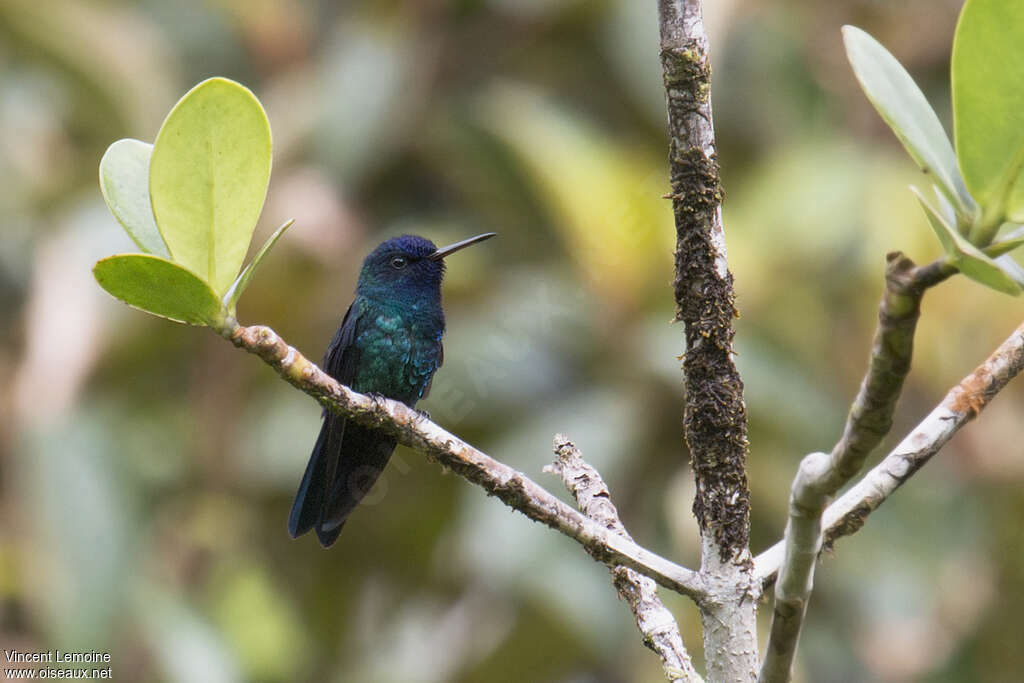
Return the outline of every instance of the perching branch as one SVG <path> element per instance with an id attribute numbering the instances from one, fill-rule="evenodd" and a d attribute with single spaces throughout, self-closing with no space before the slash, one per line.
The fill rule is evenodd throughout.
<path id="1" fill-rule="evenodd" d="M 697 488 L 693 509 L 702 534 L 702 572 L 712 596 L 701 605 L 708 679 L 718 681 L 750 681 L 757 669 L 756 604 L 761 587 L 752 580 L 749 547 L 749 495 L 745 467 L 748 444 L 742 381 L 733 361 L 733 319 L 736 314 L 731 276 L 727 263 L 721 211 L 722 196 L 712 120 L 708 47 L 699 0 L 659 0 L 660 48 L 668 113 L 670 181 L 676 229 L 675 282 L 676 319 L 685 323 L 686 349 L 683 362 L 686 391 L 684 428 Z"/>
<path id="2" fill-rule="evenodd" d="M 759 680 L 765 683 L 789 680 L 802 625 L 813 584 L 814 566 L 821 548 L 821 517 L 829 499 L 861 469 L 866 458 L 891 429 L 893 413 L 911 364 L 914 335 L 924 291 L 957 271 L 941 261 L 919 268 L 900 252 L 887 255 L 886 284 L 879 306 L 879 320 L 867 371 L 852 406 L 841 438 L 830 454 L 813 453 L 803 458 L 792 486 L 785 537 L 785 551 L 776 586 L 772 626 Z"/>
<path id="3" fill-rule="evenodd" d="M 358 393 L 339 383 L 265 326 L 245 327 L 230 319 L 219 332 L 237 346 L 259 356 L 292 385 L 311 396 L 329 410 L 394 437 L 401 443 L 433 457 L 457 474 L 480 486 L 509 506 L 579 542 L 594 559 L 612 568 L 621 565 L 634 569 L 665 587 L 698 601 L 705 597 L 706 591 L 701 576 L 649 551 L 582 515 L 521 473 L 495 460 L 429 420 L 421 413 L 397 401 Z"/>
<path id="4" fill-rule="evenodd" d="M 610 568 L 614 584 L 620 596 L 626 600 L 634 615 L 637 626 L 643 636 L 643 643 L 661 658 L 666 678 L 670 681 L 702 682 L 701 678 L 694 668 L 684 645 L 675 619 L 658 597 L 654 580 L 624 566 Z M 555 462 L 543 470 L 559 475 L 584 514 L 610 531 L 632 541 L 625 528 L 611 499 L 609 490 L 598 472 L 584 460 L 575 445 L 562 435 L 556 435 L 554 441 Z"/>
<path id="5" fill-rule="evenodd" d="M 999 391 L 1024 369 L 1024 323 L 975 370 L 949 391 L 941 403 L 888 455 L 856 484 L 825 510 L 822 520 L 824 549 L 831 548 L 837 539 L 854 533 L 862 527 L 867 517 L 939 451 L 957 431 L 979 414 Z M 783 563 L 784 543 L 780 542 L 755 558 L 755 576 L 761 583 L 770 583 Z"/>

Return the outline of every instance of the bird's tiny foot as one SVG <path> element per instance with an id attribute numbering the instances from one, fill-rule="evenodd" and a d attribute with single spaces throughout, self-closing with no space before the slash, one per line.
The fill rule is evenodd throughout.
<path id="1" fill-rule="evenodd" d="M 429 411 L 419 409 L 415 409 L 415 411 L 421 420 L 431 421 L 431 417 Z"/>
<path id="2" fill-rule="evenodd" d="M 387 399 L 387 397 L 380 393 L 372 392 L 367 392 L 366 394 L 370 399 L 373 403 L 376 408 L 380 408 Z"/>

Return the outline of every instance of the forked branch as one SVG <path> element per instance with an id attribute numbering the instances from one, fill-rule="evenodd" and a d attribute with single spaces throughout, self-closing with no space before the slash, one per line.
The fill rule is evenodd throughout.
<path id="1" fill-rule="evenodd" d="M 874 468 L 826 509 L 822 519 L 823 535 L 822 547 L 828 549 L 840 538 L 856 532 L 864 525 L 868 516 L 934 456 L 953 436 L 956 432 L 977 416 L 1008 383 L 1024 369 L 1024 324 L 1022 324 L 984 362 L 947 393 L 943 401 Z M 780 541 L 755 559 L 755 576 L 766 585 L 773 581 L 783 562 L 784 542 Z"/>
<path id="2" fill-rule="evenodd" d="M 849 413 L 842 436 L 830 454 L 812 453 L 802 461 L 792 485 L 782 561 L 776 585 L 772 625 L 760 676 L 763 683 L 789 680 L 801 629 L 812 589 L 815 563 L 820 551 L 822 514 L 831 497 L 861 470 L 866 459 L 891 429 L 895 407 L 911 365 L 914 335 L 925 290 L 957 271 L 941 261 L 919 268 L 900 252 L 888 254 L 884 290 L 879 306 L 879 321 L 866 373 Z"/>

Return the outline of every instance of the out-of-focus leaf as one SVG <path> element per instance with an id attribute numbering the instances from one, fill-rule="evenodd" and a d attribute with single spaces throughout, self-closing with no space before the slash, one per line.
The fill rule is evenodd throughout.
<path id="1" fill-rule="evenodd" d="M 180 598 L 154 585 L 140 584 L 135 593 L 135 611 L 143 625 L 152 650 L 156 655 L 168 681 L 176 683 L 192 683 L 196 681 L 207 683 L 235 683 L 243 680 L 239 667 L 220 635 L 184 602 Z"/>
<path id="2" fill-rule="evenodd" d="M 537 21 L 546 20 L 553 21 L 555 16 L 563 12 L 569 7 L 580 4 L 580 0 L 488 0 L 488 4 L 495 8 L 513 15 L 524 21 L 528 20 Z"/>
<path id="3" fill-rule="evenodd" d="M 230 440 L 233 445 L 232 471 L 235 484 L 241 490 L 262 491 L 292 494 L 296 483 L 297 472 L 304 467 L 309 455 L 304 448 L 297 448 L 295 434 L 316 434 L 319 429 L 321 417 L 318 411 L 309 409 L 308 401 L 296 399 L 294 390 L 280 381 L 263 387 L 247 399 Z"/>
<path id="4" fill-rule="evenodd" d="M 496 596 L 490 589 L 477 585 L 465 585 L 459 594 L 442 599 L 432 595 L 399 595 L 395 587 L 379 580 L 370 581 L 360 596 L 358 610 L 363 627 L 359 646 L 355 647 L 354 657 L 347 657 L 337 681 L 390 681 L 406 683 L 445 683 L 459 679 L 472 680 L 479 677 L 465 674 L 502 644 L 523 617 L 507 597 Z M 503 664 L 503 674 L 512 676 L 507 680 L 522 680 L 515 669 Z M 370 642 L 378 639 L 391 644 L 387 650 L 370 646 Z M 539 676 L 535 673 L 533 679 L 550 680 L 550 676 Z M 517 660 L 517 664 L 521 669 L 524 663 Z"/>
<path id="5" fill-rule="evenodd" d="M 912 188 L 927 216 L 930 224 L 938 237 L 951 263 L 957 267 L 963 274 L 976 281 L 998 291 L 1017 296 L 1022 289 L 998 264 L 969 242 L 944 220 L 939 211 L 930 205 L 916 188 Z"/>
<path id="6" fill-rule="evenodd" d="M 151 161 L 150 192 L 156 222 L 174 260 L 200 276 L 221 296 L 228 290 L 239 271 L 264 202 L 271 169 L 271 133 L 265 112 L 256 97 L 244 86 L 223 78 L 211 78 L 197 85 L 178 102 L 162 126 L 155 142 Z"/>
<path id="7" fill-rule="evenodd" d="M 633 96 L 633 100 L 645 110 L 652 122 L 660 126 L 664 125 L 665 115 L 665 94 L 660 59 L 657 51 L 649 48 L 658 42 L 658 9 L 656 3 L 627 0 L 616 0 L 609 4 L 602 35 L 603 46 L 623 88 Z"/>
<path id="8" fill-rule="evenodd" d="M 776 285 L 789 277 L 794 266 L 800 268 L 801 277 L 817 280 L 843 273 L 843 277 L 858 278 L 878 267 L 880 255 L 892 250 L 892 225 L 913 223 L 920 210 L 904 189 L 914 180 L 921 174 L 897 154 L 881 153 L 871 148 L 829 138 L 820 138 L 782 146 L 762 163 L 756 164 L 736 183 L 723 207 L 731 270 L 746 275 L 735 280 L 741 309 L 756 308 L 766 315 L 766 323 L 779 335 L 808 353 L 807 342 L 830 344 L 830 334 L 818 335 L 799 330 L 800 315 L 827 316 L 828 300 L 812 292 L 805 293 L 790 285 L 777 290 Z M 925 230 L 902 236 L 901 247 L 911 254 L 928 247 L 934 239 Z M 785 200 L 795 183 L 815 201 Z M 813 364 L 816 353 L 802 359 Z M 792 305 L 794 295 L 800 299 L 799 308 Z"/>
<path id="9" fill-rule="evenodd" d="M 169 259 L 170 254 L 155 222 L 149 196 L 149 168 L 153 145 L 132 138 L 115 141 L 107 150 L 101 160 L 99 170 L 101 190 L 108 207 L 137 245 L 145 252 Z"/>
<path id="10" fill-rule="evenodd" d="M 123 606 L 122 583 L 129 575 L 128 568 L 135 559 L 130 550 L 133 538 L 135 511 L 131 508 L 129 490 L 119 478 L 115 466 L 113 432 L 94 411 L 76 411 L 57 418 L 51 413 L 29 432 L 23 434 L 18 465 L 25 475 L 18 488 L 26 507 L 24 513 L 33 540 L 43 552 L 38 555 L 43 567 L 37 567 L 48 630 L 62 642 L 104 649 Z"/>
<path id="11" fill-rule="evenodd" d="M 1016 221 L 1024 220 L 1024 183 L 1019 182 L 1024 161 L 1024 90 L 1021 86 L 1021 76 L 1024 72 L 1024 6 L 1017 0 L 968 0 L 962 10 L 955 34 L 951 61 L 954 126 L 958 160 L 967 186 L 996 224 L 991 226 L 992 234 L 1004 216 Z"/>
<path id="12" fill-rule="evenodd" d="M 861 29 L 849 25 L 843 27 L 843 37 L 848 58 L 857 78 L 869 99 L 912 157 L 925 172 L 934 175 L 940 188 L 957 208 L 960 215 L 971 218 L 976 205 L 965 187 L 957 166 L 957 159 L 952 146 L 936 114 L 915 82 L 898 61 L 881 44 Z"/>
<path id="13" fill-rule="evenodd" d="M 344 22 L 339 22 L 339 31 L 326 43 L 316 79 L 316 123 L 312 132 L 314 154 L 345 183 L 353 183 L 386 161 L 401 148 L 408 134 L 415 130 L 412 125 L 423 102 L 424 89 L 418 85 L 437 56 L 427 45 L 416 45 L 416 35 L 399 22 L 389 27 L 353 16 Z M 289 101 L 288 107 L 297 106 Z"/>
<path id="14" fill-rule="evenodd" d="M 1008 254 L 1005 254 L 995 257 L 995 261 L 1005 273 L 1011 277 L 1017 284 L 1024 288 L 1024 269 L 1013 257 Z"/>
<path id="15" fill-rule="evenodd" d="M 243 270 L 224 296 L 225 309 L 234 316 L 238 300 L 247 287 L 260 264 L 286 230 L 294 223 L 294 218 L 284 223 L 270 236 L 252 260 Z"/>
<path id="16" fill-rule="evenodd" d="M 302 633 L 294 614 L 289 610 L 284 594 L 277 590 L 265 572 L 258 566 L 249 564 L 216 579 L 212 588 L 213 600 L 212 615 L 220 630 L 231 645 L 249 680 L 280 681 L 293 681 L 305 677 L 300 675 L 306 660 L 305 646 L 310 640 Z"/>
<path id="17" fill-rule="evenodd" d="M 94 191 L 86 201 L 70 203 L 62 212 L 65 216 L 33 235 L 35 249 L 27 265 L 32 277 L 25 290 L 27 298 L 15 303 L 16 307 L 5 323 L 17 325 L 24 349 L 19 360 L 19 378 L 10 388 L 21 419 L 35 420 L 62 413 L 81 400 L 80 394 L 94 371 L 109 321 L 103 307 L 114 305 L 96 286 L 90 272 L 81 266 L 121 248 L 129 248 L 130 241 L 123 232 L 112 229 L 109 211 Z"/>
<path id="18" fill-rule="evenodd" d="M 221 303 L 208 285 L 182 266 L 152 255 L 140 254 L 121 254 L 108 257 L 97 262 L 92 271 L 99 284 L 112 295 L 130 305 L 150 313 L 176 321 L 197 325 L 215 325 L 221 317 Z"/>
<path id="19" fill-rule="evenodd" d="M 670 272 L 674 230 L 670 202 L 661 199 L 667 187 L 661 155 L 646 155 L 628 145 L 617 143 L 588 122 L 561 109 L 525 87 L 507 86 L 493 89 L 480 106 L 481 124 L 509 147 L 550 212 L 554 226 L 563 232 L 566 252 L 580 265 L 591 284 L 611 304 L 622 306 L 635 302 L 644 292 L 664 284 L 664 272 Z"/>
<path id="20" fill-rule="evenodd" d="M 592 330 L 588 316 L 597 316 L 598 300 L 565 273 L 551 273 L 539 268 L 510 268 L 493 273 L 488 295 L 480 299 L 478 309 L 474 314 L 452 315 L 446 346 L 445 372 L 438 372 L 425 407 L 436 419 L 448 424 L 471 422 L 484 426 L 533 403 L 535 396 L 556 393 L 571 380 L 572 358 L 577 360 L 587 353 L 589 335 Z"/>
<path id="21" fill-rule="evenodd" d="M 736 362 L 745 380 L 744 398 L 753 419 L 762 419 L 770 423 L 774 430 L 786 431 L 807 442 L 827 440 L 845 415 L 847 408 L 836 388 L 824 386 L 817 382 L 813 369 L 799 361 L 799 356 L 789 355 L 761 340 L 738 343 Z M 795 407 L 801 397 L 807 400 L 801 408 Z"/>
<path id="22" fill-rule="evenodd" d="M 138 9 L 109 3 L 97 3 L 78 0 L 4 0 L 0 5 L 0 33 L 5 46 L 27 55 L 38 64 L 46 64 L 47 80 L 58 78 L 80 92 L 74 115 L 92 133 L 100 132 L 107 141 L 121 131 L 153 126 L 161 118 L 163 103 L 173 95 L 178 61 L 159 23 Z M 16 70 L 6 68 L 4 77 L 11 77 Z"/>

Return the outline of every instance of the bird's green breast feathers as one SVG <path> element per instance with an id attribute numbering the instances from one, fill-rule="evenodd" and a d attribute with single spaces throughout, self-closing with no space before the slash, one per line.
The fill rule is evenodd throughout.
<path id="1" fill-rule="evenodd" d="M 441 337 L 443 333 L 443 317 L 439 320 L 429 312 L 363 302 L 355 342 L 360 355 L 353 383 L 355 391 L 378 393 L 413 405 L 421 396 L 441 361 Z"/>

